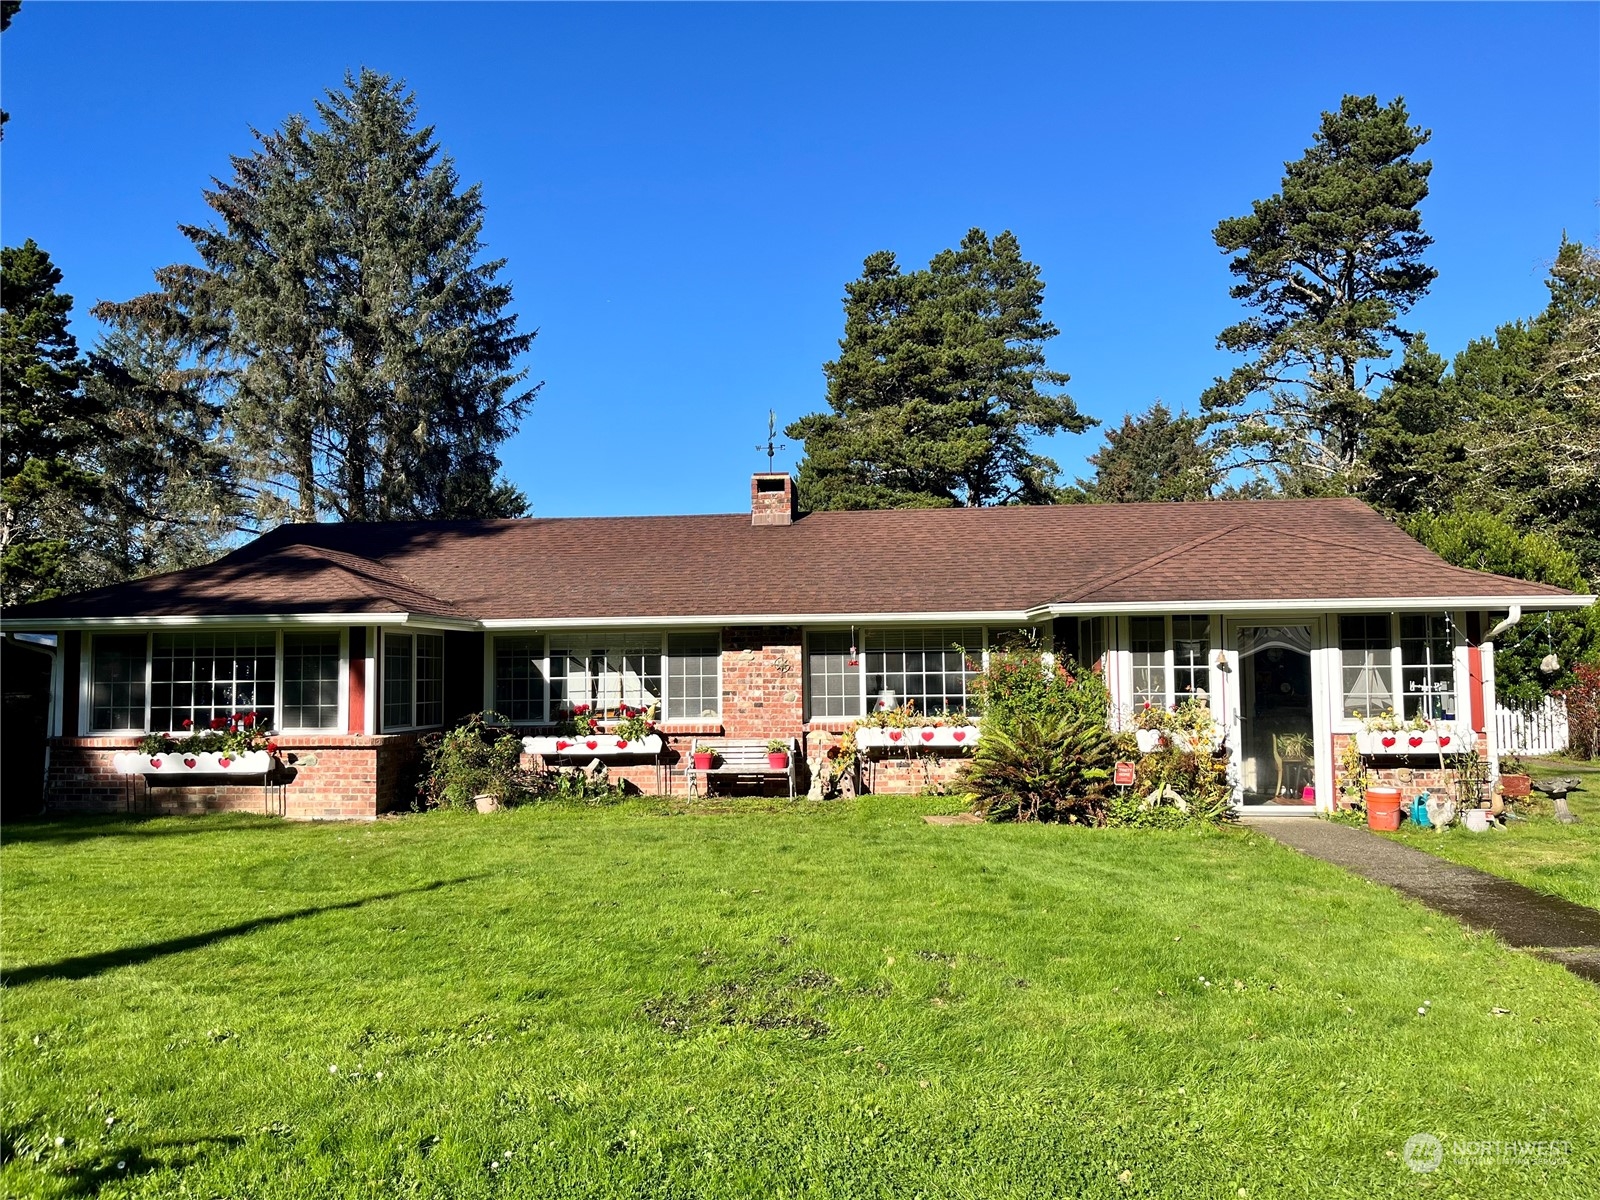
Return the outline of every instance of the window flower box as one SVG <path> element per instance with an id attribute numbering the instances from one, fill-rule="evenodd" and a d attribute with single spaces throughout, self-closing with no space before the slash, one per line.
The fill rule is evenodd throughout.
<path id="1" fill-rule="evenodd" d="M 940 749 L 963 748 L 975 745 L 979 739 L 979 727 L 975 725 L 952 726 L 863 727 L 856 730 L 855 743 L 858 748 L 869 749 L 921 748 Z"/>
<path id="2" fill-rule="evenodd" d="M 530 736 L 522 739 L 524 752 L 548 758 L 555 757 L 609 758 L 631 756 L 655 756 L 661 753 L 663 746 L 662 736 L 651 734 L 632 741 L 599 731 L 582 735 L 575 734 L 555 736 Z"/>
<path id="3" fill-rule="evenodd" d="M 266 750 L 248 751 L 232 755 L 207 752 L 190 754 L 180 749 L 148 756 L 138 752 L 123 752 L 113 756 L 113 767 L 119 774 L 172 777 L 224 774 L 243 776 L 268 774 L 272 768 L 273 756 Z"/>
<path id="4" fill-rule="evenodd" d="M 1472 747 L 1473 741 L 1450 726 L 1434 729 L 1361 730 L 1356 733 L 1357 749 L 1364 756 L 1397 756 L 1414 755 L 1437 756 L 1442 753 L 1455 754 Z"/>

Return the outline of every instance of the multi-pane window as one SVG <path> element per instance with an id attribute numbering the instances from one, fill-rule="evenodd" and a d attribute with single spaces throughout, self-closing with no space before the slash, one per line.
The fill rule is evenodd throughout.
<path id="1" fill-rule="evenodd" d="M 1172 617 L 1173 659 L 1173 695 L 1178 703 L 1209 691 L 1209 659 L 1210 651 L 1209 618 L 1189 615 Z"/>
<path id="2" fill-rule="evenodd" d="M 818 631 L 807 634 L 806 680 L 809 697 L 809 712 L 813 718 L 856 717 L 861 716 L 861 680 L 859 660 L 853 653 L 852 637 L 848 631 Z"/>
<path id="3" fill-rule="evenodd" d="M 541 722 L 545 720 L 545 639 L 541 636 L 495 637 L 495 694 L 494 709 L 515 722 Z"/>
<path id="4" fill-rule="evenodd" d="M 271 633 L 156 633 L 152 640 L 150 724 L 157 730 L 204 729 L 235 714 L 255 713 L 263 724 L 275 725 L 276 636 Z"/>
<path id="5" fill-rule="evenodd" d="M 1165 617 L 1134 617 L 1130 619 L 1130 646 L 1132 666 L 1132 697 L 1136 708 L 1148 706 L 1165 708 L 1167 703 L 1166 668 L 1166 638 Z"/>
<path id="6" fill-rule="evenodd" d="M 341 640 L 338 632 L 316 632 L 312 633 L 284 633 L 283 638 L 283 709 L 282 728 L 296 730 L 321 730 L 337 728 L 339 723 L 339 691 Z"/>
<path id="7" fill-rule="evenodd" d="M 147 638 L 144 634 L 131 635 L 95 635 L 92 644 L 90 683 L 90 729 L 96 731 L 144 730 Z"/>
<path id="8" fill-rule="evenodd" d="M 438 635 L 385 632 L 383 636 L 383 724 L 385 729 L 432 726 L 442 723 L 442 677 L 443 637 Z"/>
<path id="9" fill-rule="evenodd" d="M 1456 710 L 1453 651 L 1454 640 L 1449 619 L 1442 613 L 1402 614 L 1399 619 L 1403 715 L 1407 718 L 1420 714 L 1433 719 L 1454 719 Z"/>
<path id="10" fill-rule="evenodd" d="M 690 720 L 700 718 L 716 718 L 720 713 L 720 635 L 715 632 L 671 634 L 667 640 L 667 703 L 665 713 L 667 719 Z"/>
<path id="11" fill-rule="evenodd" d="M 1077 659 L 1080 664 L 1091 668 L 1103 659 L 1107 648 L 1106 617 L 1094 617 L 1080 620 L 1078 626 L 1078 643 L 1076 649 Z"/>
<path id="12" fill-rule="evenodd" d="M 552 708 L 560 711 L 587 704 L 595 712 L 624 706 L 646 708 L 659 705 L 662 693 L 662 645 L 659 635 L 618 633 L 581 635 L 565 634 L 553 638 L 550 653 L 550 700 Z"/>
<path id="13" fill-rule="evenodd" d="M 1387 614 L 1348 614 L 1339 616 L 1339 641 L 1341 661 L 1342 716 L 1353 719 L 1373 716 L 1393 707 L 1394 701 L 1392 662 L 1391 617 Z"/>
<path id="14" fill-rule="evenodd" d="M 966 708 L 968 683 L 972 673 L 966 668 L 969 655 L 975 660 L 983 652 L 982 630 L 973 628 L 906 628 L 867 631 L 865 669 L 867 702 L 874 707 L 894 707 L 911 703 L 922 713 L 937 713 Z"/>

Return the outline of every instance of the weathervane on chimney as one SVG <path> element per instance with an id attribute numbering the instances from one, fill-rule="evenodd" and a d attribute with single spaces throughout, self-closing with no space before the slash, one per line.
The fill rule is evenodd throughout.
<path id="1" fill-rule="evenodd" d="M 765 446 L 758 444 L 756 448 L 759 452 L 765 451 L 769 460 L 769 473 L 773 472 L 775 455 L 777 451 L 786 449 L 788 445 L 775 443 L 776 432 L 775 419 L 775 410 L 769 410 L 769 420 L 768 437 Z"/>

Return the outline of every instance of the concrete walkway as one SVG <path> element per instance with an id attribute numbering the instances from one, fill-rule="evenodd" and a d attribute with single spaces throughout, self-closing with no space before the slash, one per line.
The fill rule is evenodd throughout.
<path id="1" fill-rule="evenodd" d="M 1493 932 L 1506 943 L 1560 963 L 1579 976 L 1600 984 L 1600 910 L 1579 905 L 1385 839 L 1367 830 L 1306 817 L 1244 817 L 1245 825 L 1290 847 L 1393 888 L 1477 929 Z"/>

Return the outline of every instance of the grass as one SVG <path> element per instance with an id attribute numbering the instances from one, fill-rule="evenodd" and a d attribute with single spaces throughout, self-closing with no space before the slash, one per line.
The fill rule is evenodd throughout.
<path id="1" fill-rule="evenodd" d="M 872 798 L 838 804 L 723 805 L 704 817 L 656 800 L 609 809 L 542 808 L 487 816 L 434 814 L 362 826 L 293 824 L 252 817 L 80 820 L 9 828 L 3 850 L 3 1190 L 14 1196 L 443 1197 L 1235 1197 L 1590 1196 L 1600 1171 L 1600 990 L 1376 887 L 1243 830 L 1163 833 L 1003 826 L 929 828 L 918 817 L 940 801 Z M 1399 1153 L 1419 1130 L 1450 1140 L 1566 1140 L 1565 1157 L 1451 1158 L 1433 1175 L 1412 1174 Z"/>
<path id="2" fill-rule="evenodd" d="M 1384 835 L 1455 862 L 1472 866 L 1542 892 L 1600 909 L 1600 765 L 1562 760 L 1528 760 L 1529 771 L 1536 780 L 1559 776 L 1582 777 L 1583 789 L 1569 794 L 1569 807 L 1580 823 L 1566 826 L 1555 820 L 1550 802 L 1538 793 L 1518 805 L 1519 810 L 1532 810 L 1529 820 L 1510 822 L 1507 829 L 1475 834 L 1456 824 L 1443 831 L 1416 828 L 1407 821 L 1397 833 Z"/>

